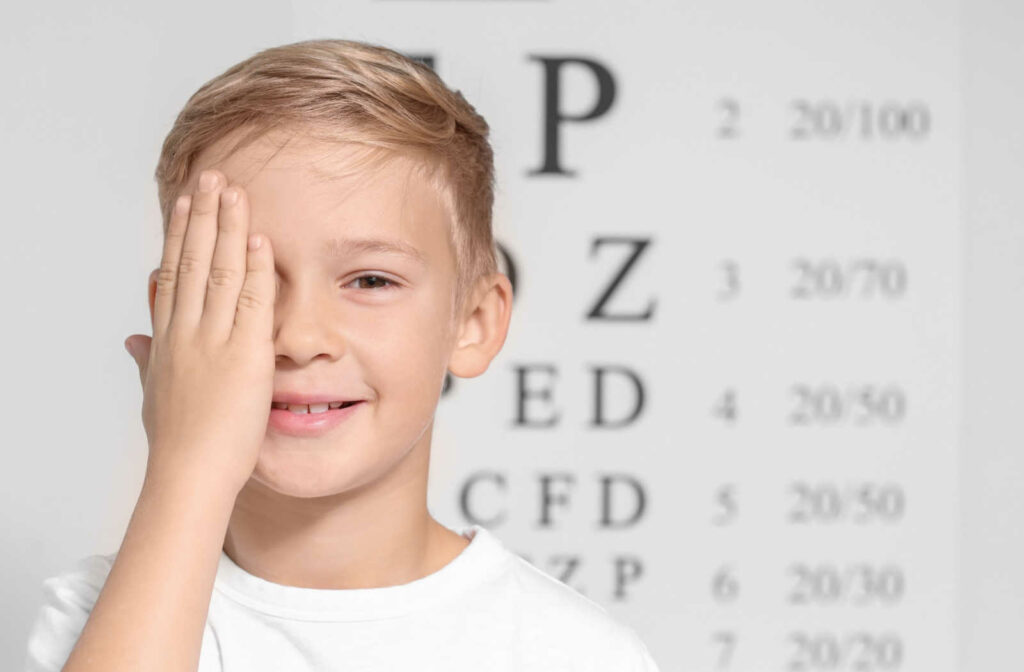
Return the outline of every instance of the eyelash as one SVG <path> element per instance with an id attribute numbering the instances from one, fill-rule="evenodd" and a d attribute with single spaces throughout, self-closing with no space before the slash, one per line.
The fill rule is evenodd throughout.
<path id="1" fill-rule="evenodd" d="M 349 284 L 351 284 L 365 278 L 375 278 L 378 280 L 388 283 L 384 285 L 380 285 L 376 287 L 360 288 L 358 289 L 367 289 L 373 291 L 391 289 L 396 288 L 398 283 L 382 275 L 376 274 L 364 274 L 353 279 Z"/>

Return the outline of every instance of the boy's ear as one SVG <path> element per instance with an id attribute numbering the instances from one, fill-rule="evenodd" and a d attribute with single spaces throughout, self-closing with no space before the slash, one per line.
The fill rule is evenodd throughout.
<path id="1" fill-rule="evenodd" d="M 156 278 L 160 268 L 157 268 L 152 271 L 149 277 L 148 288 L 148 299 L 151 322 L 151 334 L 154 324 L 154 319 L 155 297 L 157 286 Z"/>
<path id="2" fill-rule="evenodd" d="M 485 372 L 495 355 L 499 352 L 505 341 L 511 316 L 512 296 L 512 287 L 507 275 L 496 273 L 481 279 L 470 295 L 466 305 L 460 314 L 460 320 L 456 327 L 456 342 L 448 362 L 448 370 L 457 377 L 466 378 L 476 377 Z"/>

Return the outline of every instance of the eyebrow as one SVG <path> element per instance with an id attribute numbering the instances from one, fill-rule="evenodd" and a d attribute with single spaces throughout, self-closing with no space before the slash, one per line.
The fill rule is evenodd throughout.
<path id="1" fill-rule="evenodd" d="M 426 266 L 426 258 L 418 249 L 402 241 L 377 238 L 331 238 L 324 241 L 322 248 L 324 253 L 329 256 L 353 256 L 362 253 L 370 253 L 374 252 L 396 254 L 408 257 L 421 264 Z"/>

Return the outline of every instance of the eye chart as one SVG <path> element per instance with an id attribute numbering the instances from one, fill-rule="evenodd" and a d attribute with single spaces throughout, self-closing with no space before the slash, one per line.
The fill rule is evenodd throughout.
<path id="1" fill-rule="evenodd" d="M 489 119 L 499 169 L 494 229 L 517 294 L 508 341 L 483 378 L 453 381 L 439 407 L 431 480 L 432 510 L 451 524 L 484 523 L 528 560 L 585 594 L 637 629 L 664 670 L 954 670 L 956 574 L 960 191 L 957 6 L 952 2 L 832 4 L 789 2 L 607 4 L 600 13 L 579 2 L 543 3 L 456 3 L 463 22 L 430 38 L 401 34 L 391 41 L 425 57 Z M 412 12 L 455 12 L 445 3 L 400 3 Z M 501 29 L 480 27 L 484 15 Z"/>

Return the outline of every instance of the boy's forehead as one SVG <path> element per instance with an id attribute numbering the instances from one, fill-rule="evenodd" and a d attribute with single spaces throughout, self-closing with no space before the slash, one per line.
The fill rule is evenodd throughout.
<path id="1" fill-rule="evenodd" d="M 385 154 L 379 149 L 358 143 L 328 142 L 299 132 L 269 131 L 239 150 L 231 152 L 231 148 L 240 136 L 241 131 L 237 130 L 219 139 L 201 152 L 196 158 L 189 179 L 189 188 L 195 188 L 202 169 L 215 168 L 225 173 L 229 181 L 245 185 L 268 173 L 302 173 L 320 183 L 330 183 L 336 188 L 347 182 L 361 182 L 382 172 L 412 171 L 413 163 L 406 157 L 395 154 Z"/>
<path id="2" fill-rule="evenodd" d="M 444 254 L 450 247 L 445 209 L 434 190 L 419 171 L 417 161 L 410 156 L 378 153 L 364 145 L 323 141 L 297 134 L 268 133 L 240 150 L 227 155 L 237 136 L 228 135 L 201 152 L 194 163 L 187 190 L 196 188 L 199 173 L 206 168 L 215 168 L 225 174 L 229 182 L 245 187 L 252 207 L 253 229 L 271 232 L 279 227 L 290 230 L 297 227 L 322 239 L 329 239 L 333 248 L 339 247 L 333 235 L 354 234 L 362 238 L 386 233 L 422 251 L 425 258 Z"/>

